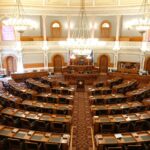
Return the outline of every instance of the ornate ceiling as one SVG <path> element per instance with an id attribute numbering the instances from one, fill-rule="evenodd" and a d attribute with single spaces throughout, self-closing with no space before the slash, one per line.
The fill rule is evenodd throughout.
<path id="1" fill-rule="evenodd" d="M 72 7 L 80 6 L 80 0 L 21 0 L 21 2 L 23 5 L 40 6 L 55 6 L 59 7 L 64 6 L 74 6 Z M 141 5 L 141 4 L 143 0 L 85 0 L 85 2 L 86 6 L 91 7 L 96 6 L 94 7 L 105 6 L 122 6 L 137 5 Z M 11 5 L 16 3 L 16 0 L 0 0 L 0 5 Z M 149 0 L 149 4 L 150 2 L 150 0 Z"/>
<path id="2" fill-rule="evenodd" d="M 51 15 L 58 14 L 63 15 L 68 14 L 72 14 L 70 15 L 77 14 L 75 13 L 79 10 L 80 4 L 80 0 L 21 0 L 21 2 L 24 7 L 24 9 L 27 9 L 27 15 L 48 15 L 53 14 Z M 122 14 L 131 13 L 137 14 L 137 11 L 134 10 L 139 10 L 140 5 L 141 5 L 143 0 L 85 0 L 86 8 L 86 9 L 91 15 L 95 14 L 100 15 L 104 15 L 104 14 L 108 15 L 113 14 L 111 15 Z M 16 4 L 16 0 L 0 0 L 0 10 L 1 8 L 0 14 L 4 14 L 5 13 L 10 12 L 10 8 L 14 8 L 12 7 Z M 150 4 L 150 0 L 148 0 L 149 5 Z"/>

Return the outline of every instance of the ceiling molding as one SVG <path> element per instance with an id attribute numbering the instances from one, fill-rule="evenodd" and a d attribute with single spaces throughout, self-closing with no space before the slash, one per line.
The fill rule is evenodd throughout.
<path id="1" fill-rule="evenodd" d="M 41 15 L 52 16 L 78 16 L 79 12 L 79 8 L 65 7 L 58 8 L 54 7 L 24 7 L 25 16 L 26 15 L 38 15 L 43 16 Z M 121 7 L 95 7 L 91 8 L 91 7 L 86 8 L 87 17 L 88 16 L 108 16 L 125 15 L 135 15 L 139 14 L 139 7 L 135 6 L 136 7 L 119 6 Z M 0 6 L 0 15 L 4 15 L 12 14 L 12 12 L 14 9 L 14 7 L 4 6 Z"/>

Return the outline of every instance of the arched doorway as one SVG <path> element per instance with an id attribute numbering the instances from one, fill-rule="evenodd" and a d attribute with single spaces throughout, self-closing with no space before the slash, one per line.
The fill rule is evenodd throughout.
<path id="1" fill-rule="evenodd" d="M 147 70 L 150 74 L 150 57 L 149 57 L 146 62 L 146 72 Z"/>
<path id="2" fill-rule="evenodd" d="M 6 69 L 7 75 L 11 75 L 9 74 L 16 72 L 17 70 L 16 58 L 12 56 L 7 56 L 6 59 Z"/>
<path id="3" fill-rule="evenodd" d="M 107 55 L 102 55 L 101 57 L 100 55 L 99 61 L 99 65 L 100 73 L 107 73 L 108 71 L 108 60 L 109 60 Z"/>
<path id="4" fill-rule="evenodd" d="M 62 29 L 61 24 L 59 21 L 53 21 L 51 24 L 51 32 L 52 38 L 60 38 L 61 36 Z"/>
<path id="5" fill-rule="evenodd" d="M 61 55 L 55 55 L 53 58 L 54 72 L 62 72 L 62 66 L 63 60 Z"/>
<path id="6" fill-rule="evenodd" d="M 101 23 L 100 28 L 101 33 L 99 34 L 101 34 L 101 38 L 109 38 L 111 35 L 111 23 L 107 20 L 105 20 Z"/>

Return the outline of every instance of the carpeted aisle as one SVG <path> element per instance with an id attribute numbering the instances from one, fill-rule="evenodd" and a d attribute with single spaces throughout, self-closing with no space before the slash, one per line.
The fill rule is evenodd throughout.
<path id="1" fill-rule="evenodd" d="M 88 150 L 90 146 L 91 147 L 92 147 L 91 136 L 91 132 L 89 127 L 93 126 L 92 125 L 92 117 L 90 111 L 90 107 L 88 99 L 88 95 L 87 92 L 76 92 L 75 94 L 74 103 L 73 120 L 73 126 L 77 126 L 76 127 L 74 134 L 73 144 L 76 148 L 76 150 Z"/>

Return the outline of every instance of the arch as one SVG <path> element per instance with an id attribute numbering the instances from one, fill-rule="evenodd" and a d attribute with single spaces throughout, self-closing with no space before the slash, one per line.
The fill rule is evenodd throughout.
<path id="1" fill-rule="evenodd" d="M 51 24 L 50 29 L 52 38 L 60 38 L 62 33 L 62 27 L 60 22 L 58 21 L 53 21 Z"/>
<path id="2" fill-rule="evenodd" d="M 145 62 L 145 70 L 149 72 L 150 74 L 150 57 L 148 57 Z"/>
<path id="3" fill-rule="evenodd" d="M 99 61 L 98 59 L 99 64 L 99 67 L 100 73 L 107 73 L 108 71 L 108 66 L 110 62 L 110 59 L 108 55 L 102 54 L 104 55 L 99 56 Z"/>
<path id="4" fill-rule="evenodd" d="M 17 61 L 16 56 L 10 55 L 8 57 L 7 55 L 4 59 L 4 65 L 3 63 L 5 70 L 6 68 L 6 72 L 8 76 L 12 74 L 10 73 L 13 73 L 17 71 Z"/>
<path id="5" fill-rule="evenodd" d="M 52 59 L 53 62 L 54 72 L 62 72 L 62 68 L 64 63 L 64 57 L 60 54 L 55 54 Z"/>
<path id="6" fill-rule="evenodd" d="M 100 34 L 102 38 L 109 38 L 111 35 L 111 28 L 112 30 L 111 24 L 108 20 L 104 20 L 104 22 L 103 20 L 100 26 Z"/>

